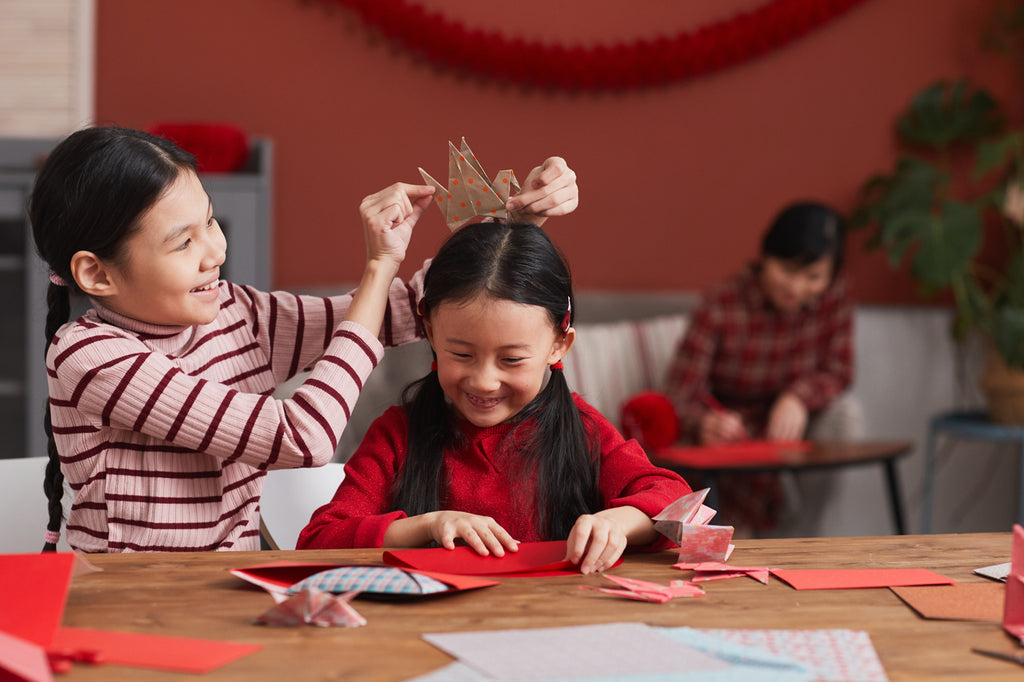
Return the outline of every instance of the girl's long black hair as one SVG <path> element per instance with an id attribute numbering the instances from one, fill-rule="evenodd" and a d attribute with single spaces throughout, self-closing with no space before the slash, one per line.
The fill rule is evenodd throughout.
<path id="1" fill-rule="evenodd" d="M 117 263 L 122 258 L 124 241 L 139 228 L 139 219 L 163 194 L 184 170 L 196 172 L 195 158 L 168 141 L 137 130 L 114 127 L 97 127 L 77 131 L 59 143 L 47 158 L 37 176 L 30 201 L 29 215 L 37 252 L 48 265 L 53 275 L 47 293 L 48 311 L 45 332 L 45 354 L 56 332 L 71 317 L 70 292 L 77 290 L 71 271 L 71 258 L 78 251 L 90 251 L 100 258 Z M 43 487 L 48 499 L 48 531 L 59 532 L 63 516 L 62 502 L 64 479 L 52 430 L 49 401 L 45 409 L 44 426 L 47 435 L 49 459 Z M 55 551 L 57 543 L 45 542 L 44 551 Z"/>
<path id="2" fill-rule="evenodd" d="M 425 279 L 424 313 L 426 317 L 443 302 L 465 302 L 482 293 L 497 299 L 545 308 L 554 328 L 560 331 L 563 319 L 568 313 L 570 324 L 574 314 L 572 282 L 568 264 L 543 231 L 533 224 L 484 223 L 463 227 L 449 238 L 432 262 Z M 505 440 L 504 447 L 516 447 L 522 458 L 521 475 L 534 480 L 524 488 L 537 490 L 535 504 L 538 525 L 549 539 L 565 539 L 579 516 L 602 509 L 598 486 L 598 448 L 585 427 L 562 370 L 553 370 L 545 388 L 516 416 L 516 426 Z M 391 508 L 413 516 L 441 509 L 446 481 L 443 463 L 444 450 L 459 447 L 461 434 L 445 398 L 435 370 L 405 388 L 403 398 L 409 421 L 408 450 L 405 466 L 396 480 Z"/>

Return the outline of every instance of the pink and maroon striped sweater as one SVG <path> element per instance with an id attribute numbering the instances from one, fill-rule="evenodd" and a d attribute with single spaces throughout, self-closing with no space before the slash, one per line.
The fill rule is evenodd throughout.
<path id="1" fill-rule="evenodd" d="M 408 284 L 394 280 L 380 340 L 356 323 L 342 322 L 352 296 L 325 298 L 256 291 L 250 287 L 221 283 L 219 317 L 209 325 L 181 328 L 144 324 L 96 306 L 79 319 L 61 327 L 49 349 L 47 364 L 52 423 L 63 472 L 76 496 L 66 519 L 69 545 L 86 552 L 232 550 L 259 550 L 259 501 L 266 469 L 321 466 L 330 460 L 366 377 L 383 356 L 383 345 L 398 345 L 423 336 L 415 311 L 425 268 Z M 290 399 L 275 400 L 271 394 L 279 384 L 305 369 L 312 373 Z"/>

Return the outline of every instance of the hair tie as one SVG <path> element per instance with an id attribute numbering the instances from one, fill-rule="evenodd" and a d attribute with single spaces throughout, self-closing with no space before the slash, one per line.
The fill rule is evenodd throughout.
<path id="1" fill-rule="evenodd" d="M 59 531 L 46 530 L 44 534 L 44 539 L 45 543 L 55 545 L 59 542 L 61 535 Z"/>
<path id="2" fill-rule="evenodd" d="M 431 372 L 437 372 L 438 368 L 436 360 L 433 360 L 431 364 Z"/>
<path id="3" fill-rule="evenodd" d="M 550 366 L 550 370 L 554 371 L 555 370 L 564 370 L 564 366 L 561 360 L 560 360 L 555 363 L 551 365 Z"/>
<path id="4" fill-rule="evenodd" d="M 51 269 L 49 272 L 49 280 L 52 284 L 63 287 L 68 287 L 68 283 L 59 275 L 55 271 Z"/>

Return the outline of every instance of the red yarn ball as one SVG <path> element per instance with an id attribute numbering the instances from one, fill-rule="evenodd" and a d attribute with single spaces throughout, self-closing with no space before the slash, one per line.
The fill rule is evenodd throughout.
<path id="1" fill-rule="evenodd" d="M 657 449 L 670 445 L 680 437 L 680 425 L 671 401 L 662 393 L 655 391 L 645 391 L 634 395 L 625 402 L 621 411 L 621 421 L 623 433 L 627 438 L 634 438 L 646 448 Z"/>

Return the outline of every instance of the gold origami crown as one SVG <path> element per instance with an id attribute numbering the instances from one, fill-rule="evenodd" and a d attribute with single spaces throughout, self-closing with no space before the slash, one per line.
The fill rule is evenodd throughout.
<path id="1" fill-rule="evenodd" d="M 474 217 L 487 216 L 504 219 L 507 215 L 506 204 L 512 189 L 518 194 L 520 187 L 512 170 L 501 170 L 490 183 L 482 167 L 463 137 L 460 150 L 450 142 L 449 171 L 448 188 L 444 187 L 421 168 L 418 168 L 425 182 L 435 187 L 436 202 L 444 215 L 449 229 L 454 231 Z"/>

